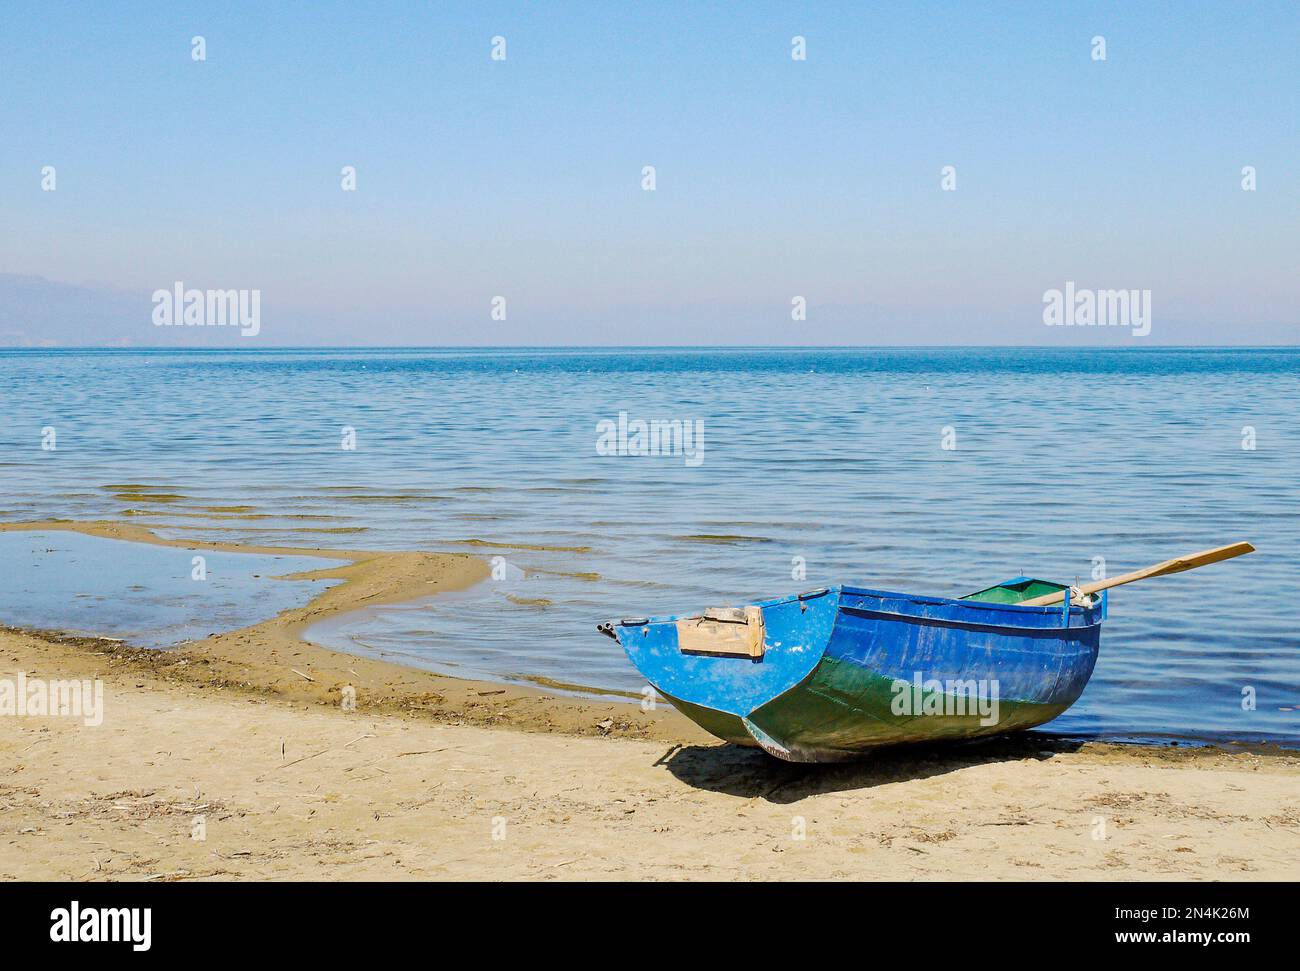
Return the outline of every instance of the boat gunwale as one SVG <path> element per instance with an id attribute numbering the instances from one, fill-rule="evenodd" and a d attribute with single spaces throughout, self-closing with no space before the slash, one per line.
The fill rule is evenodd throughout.
<path id="1" fill-rule="evenodd" d="M 849 608 L 841 601 L 845 594 L 883 599 L 903 600 L 918 604 L 940 606 L 957 606 L 979 610 L 1014 611 L 1029 616 L 1061 615 L 1062 604 L 1030 606 L 984 601 L 967 600 L 871 589 L 840 584 L 818 590 L 752 602 L 750 606 L 765 608 L 832 595 L 842 599 L 837 608 L 871 611 L 871 608 Z M 691 614 L 638 618 L 631 624 L 626 618 L 609 622 L 615 627 L 634 627 L 695 619 L 704 615 L 702 610 Z M 1072 603 L 1070 609 L 1071 618 L 1102 610 L 1106 598 L 1104 590 L 1101 598 L 1088 608 Z M 875 611 L 883 615 L 905 620 L 922 620 L 914 615 Z M 1019 630 L 1038 630 L 1047 628 L 1020 628 L 1007 625 L 991 624 L 987 626 Z M 1034 578 L 1018 577 L 1003 582 L 998 586 Z M 951 620 L 947 623 L 966 624 L 974 623 Z M 1104 613 L 1095 621 L 1099 625 L 1105 617 Z"/>
<path id="2" fill-rule="evenodd" d="M 1098 616 L 1091 623 L 1039 626 L 1021 626 L 1004 623 L 983 622 L 978 620 L 964 620 L 957 618 L 939 618 L 874 609 L 841 603 L 837 609 L 853 614 L 927 626 L 935 626 L 996 633 L 1006 631 L 1022 632 L 1054 636 L 1065 630 L 1085 630 L 1100 625 L 1105 618 Z M 1086 621 L 1085 609 L 1071 606 L 1071 621 L 1077 617 Z M 1053 612 L 1057 617 L 1062 613 L 1058 607 Z M 1090 608 L 1088 613 L 1096 609 Z"/>

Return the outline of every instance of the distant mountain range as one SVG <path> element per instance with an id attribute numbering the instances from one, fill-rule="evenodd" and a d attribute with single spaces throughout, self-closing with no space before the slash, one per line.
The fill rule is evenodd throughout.
<path id="1" fill-rule="evenodd" d="M 262 300 L 260 329 L 256 337 L 244 337 L 237 326 L 154 326 L 152 293 L 53 281 L 40 276 L 0 273 L 0 347 L 128 347 L 419 346 L 675 345 L 764 346 L 1104 346 L 1137 349 L 1159 346 L 1297 345 L 1300 341 L 1300 323 L 1239 323 L 1164 318 L 1158 293 L 1149 337 L 1134 337 L 1126 327 L 1043 326 L 1036 294 L 1026 307 L 1003 313 L 988 309 L 913 309 L 868 305 L 825 305 L 809 300 L 807 321 L 791 322 L 788 304 L 748 303 L 736 305 L 586 309 L 577 296 L 569 309 L 529 308 L 523 299 L 511 303 L 509 322 L 491 322 L 486 295 L 480 312 L 420 307 L 310 310 Z"/>
<path id="2" fill-rule="evenodd" d="M 128 346 L 133 343 L 147 344 L 156 338 L 149 323 L 150 304 L 148 295 L 137 295 L 112 289 L 78 286 L 51 281 L 41 277 L 0 273 L 0 346 L 13 347 L 71 346 Z M 138 330 L 140 339 L 134 343 L 128 338 L 132 330 Z"/>
<path id="3" fill-rule="evenodd" d="M 292 323 L 279 318 L 276 338 L 260 340 L 242 336 L 237 326 L 156 326 L 153 321 L 154 304 L 151 291 L 134 292 L 104 286 L 68 284 L 38 276 L 0 273 L 0 347 L 60 347 L 253 346 L 257 344 L 319 344 L 323 342 L 350 343 L 345 334 L 320 333 L 302 324 L 311 317 L 296 312 Z"/>

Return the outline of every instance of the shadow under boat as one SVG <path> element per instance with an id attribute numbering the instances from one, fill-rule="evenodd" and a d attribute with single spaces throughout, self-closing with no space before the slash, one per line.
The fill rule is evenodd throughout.
<path id="1" fill-rule="evenodd" d="M 1056 755 L 1078 751 L 1086 741 L 1029 732 L 958 742 L 902 745 L 875 749 L 867 762 L 801 763 L 774 760 L 760 749 L 733 744 L 674 746 L 657 761 L 680 781 L 692 787 L 747 799 L 757 798 L 781 805 L 792 804 L 814 796 L 874 788 L 881 785 L 935 777 L 974 766 L 1035 759 L 1042 762 Z"/>

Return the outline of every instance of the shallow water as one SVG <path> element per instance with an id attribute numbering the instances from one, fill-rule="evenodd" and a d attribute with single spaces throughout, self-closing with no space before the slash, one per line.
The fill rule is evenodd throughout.
<path id="1" fill-rule="evenodd" d="M 442 671 L 499 678 L 534 676 L 636 692 L 643 683 L 615 645 L 594 631 L 596 621 L 730 604 L 842 582 L 956 597 L 1020 573 L 1062 580 L 1089 579 L 1100 556 L 1109 575 L 1242 538 L 1261 550 L 1240 560 L 1115 591 L 1096 672 L 1080 703 L 1049 728 L 1074 734 L 1300 741 L 1300 637 L 1286 607 L 1300 596 L 1300 352 L 1285 350 L 818 349 L 814 350 L 505 350 L 482 351 L 0 352 L 0 518 L 129 518 L 168 536 L 343 548 L 456 549 L 496 558 L 500 578 L 458 597 L 374 610 L 333 627 L 328 644 L 363 653 L 386 653 Z M 597 423 L 622 411 L 634 418 L 703 420 L 703 464 L 678 456 L 597 455 Z M 57 451 L 40 448 L 46 426 L 57 431 Z M 356 450 L 342 448 L 344 425 L 356 430 Z M 70 578 L 69 594 L 88 591 L 86 578 Z M 943 449 L 943 428 L 952 428 L 956 449 Z M 1254 450 L 1242 448 L 1246 427 L 1254 428 Z"/>
<path id="2" fill-rule="evenodd" d="M 8 625 L 117 637 L 137 646 L 162 647 L 244 627 L 305 603 L 338 580 L 277 580 L 284 574 L 339 566 L 338 559 L 187 550 L 52 530 L 0 532 L 0 562 L 7 566 L 0 574 L 0 621 Z M 203 556 L 203 572 L 196 575 L 195 555 Z"/>

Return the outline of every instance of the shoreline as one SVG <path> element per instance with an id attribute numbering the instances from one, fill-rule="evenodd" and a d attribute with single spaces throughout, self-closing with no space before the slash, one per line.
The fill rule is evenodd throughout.
<path id="1" fill-rule="evenodd" d="M 0 523 L 0 532 L 55 531 L 190 550 L 314 557 L 344 561 L 339 567 L 278 575 L 272 579 L 307 581 L 322 579 L 343 580 L 312 597 L 307 603 L 245 627 L 165 648 L 135 647 L 116 637 L 0 624 L 0 634 L 26 636 L 53 645 L 78 647 L 104 657 L 123 670 L 171 674 L 196 682 L 323 705 L 339 706 L 344 685 L 354 687 L 358 709 L 533 731 L 654 739 L 682 744 L 719 741 L 663 702 L 660 709 L 642 712 L 637 697 L 623 692 L 520 674 L 525 683 L 467 678 L 334 649 L 303 639 L 303 631 L 317 623 L 376 605 L 409 602 L 471 587 L 489 577 L 489 566 L 472 554 L 352 550 L 163 538 L 145 526 L 113 520 L 52 520 Z M 1156 740 L 1059 735 L 1034 731 L 1027 735 L 1034 743 L 1250 754 L 1262 757 L 1300 755 L 1300 750 L 1269 741 L 1227 740 L 1173 736 Z"/>
<path id="2" fill-rule="evenodd" d="M 370 606 L 407 601 L 467 588 L 489 576 L 488 565 L 470 554 L 368 551 L 250 545 L 159 537 L 146 527 L 112 521 L 45 520 L 21 523 L 0 523 L 0 532 L 62 530 L 92 536 L 193 550 L 312 556 L 346 561 L 336 568 L 283 575 L 293 580 L 342 579 L 301 606 L 243 628 L 168 648 L 139 648 L 102 638 L 48 631 L 0 627 L 6 634 L 31 637 L 48 645 L 56 656 L 82 673 L 94 666 L 75 662 L 75 653 L 54 651 L 57 647 L 89 649 L 117 668 L 309 704 L 340 707 L 345 686 L 354 687 L 356 706 L 361 712 L 395 714 L 444 722 L 513 727 L 529 731 L 643 738 L 686 743 L 711 738 L 667 707 L 644 713 L 637 704 L 558 695 L 545 688 L 461 678 L 378 659 L 336 651 L 302 639 L 301 632 L 314 623 Z"/>
<path id="3" fill-rule="evenodd" d="M 103 723 L 87 727 L 80 718 L 28 715 L 0 721 L 0 878 L 48 880 L 737 879 L 1288 879 L 1300 864 L 1300 812 L 1292 803 L 1300 775 L 1300 752 L 1085 742 L 1025 733 L 962 745 L 882 751 L 856 764 L 795 765 L 713 739 L 675 711 L 564 697 L 525 687 L 470 681 L 329 650 L 297 639 L 306 623 L 367 604 L 478 582 L 487 565 L 465 554 L 351 552 L 162 540 L 142 528 L 117 523 L 8 524 L 0 529 L 64 529 L 188 548 L 320 555 L 347 561 L 305 577 L 344 579 L 303 606 L 243 629 L 169 649 L 135 648 L 105 639 L 0 627 L 0 678 L 100 679 L 104 686 Z M 340 704 L 348 684 L 356 688 L 356 711 Z"/>

